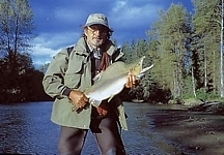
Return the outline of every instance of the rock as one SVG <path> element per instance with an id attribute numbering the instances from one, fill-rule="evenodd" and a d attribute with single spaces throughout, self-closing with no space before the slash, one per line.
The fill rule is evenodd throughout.
<path id="1" fill-rule="evenodd" d="M 202 104 L 190 107 L 188 110 L 192 111 L 196 111 L 207 112 L 217 114 L 224 114 L 224 104 L 223 102 L 215 101 L 208 101 L 210 102 L 205 102 Z"/>
<path id="2" fill-rule="evenodd" d="M 170 100 L 169 99 L 168 104 L 179 104 L 184 105 L 184 101 L 180 99 L 172 99 L 174 100 Z"/>

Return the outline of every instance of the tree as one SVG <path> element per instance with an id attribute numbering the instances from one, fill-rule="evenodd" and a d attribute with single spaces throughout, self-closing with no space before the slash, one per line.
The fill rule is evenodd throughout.
<path id="1" fill-rule="evenodd" d="M 30 94 L 26 92 L 30 90 L 25 86 L 28 80 L 29 82 L 31 73 L 30 70 L 35 70 L 32 64 L 32 60 L 29 54 L 29 50 L 32 46 L 29 41 L 36 36 L 31 32 L 34 30 L 33 18 L 33 14 L 28 2 L 28 0 L 0 0 L 0 34 L 1 35 L 0 40 L 0 67 L 5 73 L 0 75 L 2 75 L 1 79 L 2 88 L 1 93 L 3 97 L 0 101 L 7 102 L 11 102 L 22 101 L 30 95 Z"/>
<path id="2" fill-rule="evenodd" d="M 220 61 L 220 53 L 219 49 L 222 36 L 221 31 L 222 27 L 221 25 L 222 7 L 221 0 L 193 0 L 193 2 L 195 9 L 195 14 L 194 14 L 192 23 L 193 25 L 195 36 L 198 36 L 196 42 L 198 43 L 194 44 L 200 48 L 195 48 L 194 52 L 197 53 L 200 62 L 199 67 L 201 74 L 204 78 L 200 79 L 202 81 L 199 83 L 203 83 L 205 92 L 212 92 L 215 94 L 219 93 L 220 95 L 222 90 L 219 86 L 224 87 L 222 86 L 223 78 L 222 80 L 223 72 L 221 68 L 222 66 L 222 58 Z M 221 54 L 221 59 L 223 56 L 223 54 Z"/>
<path id="3" fill-rule="evenodd" d="M 43 65 L 42 64 L 39 68 L 39 71 L 43 73 L 46 73 L 47 70 L 50 64 L 51 63 L 47 63 Z"/>
<path id="4" fill-rule="evenodd" d="M 183 89 L 184 81 L 183 82 L 184 74 L 184 68 L 187 64 L 184 63 L 184 58 L 186 51 L 187 38 L 189 37 L 189 16 L 186 10 L 183 6 L 179 4 L 177 5 L 171 4 L 167 12 L 163 11 L 160 12 L 160 20 L 152 25 L 152 30 L 148 32 L 148 35 L 157 39 L 158 43 L 157 52 L 157 59 L 155 63 L 155 74 L 159 77 L 158 82 L 161 83 L 164 89 L 170 89 L 172 93 L 174 99 L 181 97 L 183 93 Z"/>
<path id="5" fill-rule="evenodd" d="M 126 63 L 130 63 L 132 61 L 130 61 L 132 54 L 132 49 L 130 47 L 129 43 L 125 42 L 127 43 L 123 43 L 121 47 L 122 52 L 125 54 L 124 58 L 123 58 Z"/>
<path id="6" fill-rule="evenodd" d="M 0 49 L 1 55 L 10 55 L 14 56 L 19 52 L 27 52 L 27 50 L 31 47 L 30 42 L 30 40 L 34 38 L 35 36 L 32 32 L 34 29 L 33 18 L 33 14 L 30 6 L 28 2 L 28 0 L 1 0 L 0 7 L 0 36 L 1 34 L 0 41 Z"/>
<path id="7" fill-rule="evenodd" d="M 124 57 L 125 63 L 130 63 L 135 60 L 143 56 L 145 56 L 145 58 L 143 62 L 143 68 L 147 66 L 148 66 L 152 65 L 152 61 L 148 53 L 149 46 L 147 41 L 143 39 L 140 39 L 135 42 L 136 41 L 132 41 L 132 43 L 130 46 L 128 43 L 124 43 L 122 46 L 122 51 L 123 51 L 125 55 Z M 152 81 L 151 76 L 152 75 L 148 72 L 140 81 L 140 82 L 137 87 L 133 88 L 129 91 L 129 93 L 133 98 L 141 100 L 148 100 L 150 93 L 150 86 Z"/>
<path id="8" fill-rule="evenodd" d="M 224 22 L 223 17 L 224 19 L 224 7 L 223 0 L 222 0 L 221 5 L 221 26 L 220 41 L 220 97 L 223 98 L 224 96 L 224 82 L 223 67 L 223 34 Z"/>

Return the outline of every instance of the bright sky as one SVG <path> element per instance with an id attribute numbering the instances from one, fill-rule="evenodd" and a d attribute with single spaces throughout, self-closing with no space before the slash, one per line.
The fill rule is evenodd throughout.
<path id="1" fill-rule="evenodd" d="M 39 66 L 51 61 L 52 56 L 53 56 L 62 48 L 75 44 L 79 38 L 82 32 L 81 26 L 85 24 L 87 18 L 90 13 L 104 13 L 108 18 L 110 27 L 115 31 L 110 39 L 116 40 L 119 45 L 125 42 L 131 43 L 131 41 L 141 39 L 147 39 L 146 31 L 150 29 L 151 24 L 155 22 L 158 18 L 158 11 L 163 10 L 167 10 L 172 3 L 176 4 L 181 3 L 188 11 L 192 11 L 192 5 L 191 0 L 30 0 L 30 4 L 34 14 L 34 21 L 36 28 L 34 33 L 38 35 L 33 41 L 34 47 L 32 50 L 31 55 L 35 66 Z"/>

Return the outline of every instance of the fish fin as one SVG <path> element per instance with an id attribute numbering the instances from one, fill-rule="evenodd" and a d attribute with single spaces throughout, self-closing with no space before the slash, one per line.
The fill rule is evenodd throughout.
<path id="1" fill-rule="evenodd" d="M 154 65 L 153 63 L 152 65 L 141 70 L 139 74 L 135 76 L 138 78 L 136 79 L 141 79 L 149 69 L 151 69 Z"/>
<path id="2" fill-rule="evenodd" d="M 143 72 L 143 74 L 153 67 L 154 65 L 153 63 L 152 65 L 141 70 L 140 74 L 142 74 Z"/>

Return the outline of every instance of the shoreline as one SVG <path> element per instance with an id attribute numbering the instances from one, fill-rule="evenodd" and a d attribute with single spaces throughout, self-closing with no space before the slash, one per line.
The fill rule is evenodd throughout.
<path id="1" fill-rule="evenodd" d="M 180 153 L 184 155 L 193 155 L 191 154 L 200 155 L 210 155 L 215 154 L 219 155 L 224 154 L 224 115 L 217 115 L 209 113 L 203 112 L 193 112 L 188 110 L 178 109 L 169 109 L 167 108 L 163 109 L 160 107 L 159 111 L 152 112 L 148 113 L 149 117 L 153 119 L 154 124 L 153 131 L 159 134 L 171 143 L 178 151 L 171 155 L 179 155 Z M 170 113 L 166 113 L 167 110 Z"/>

